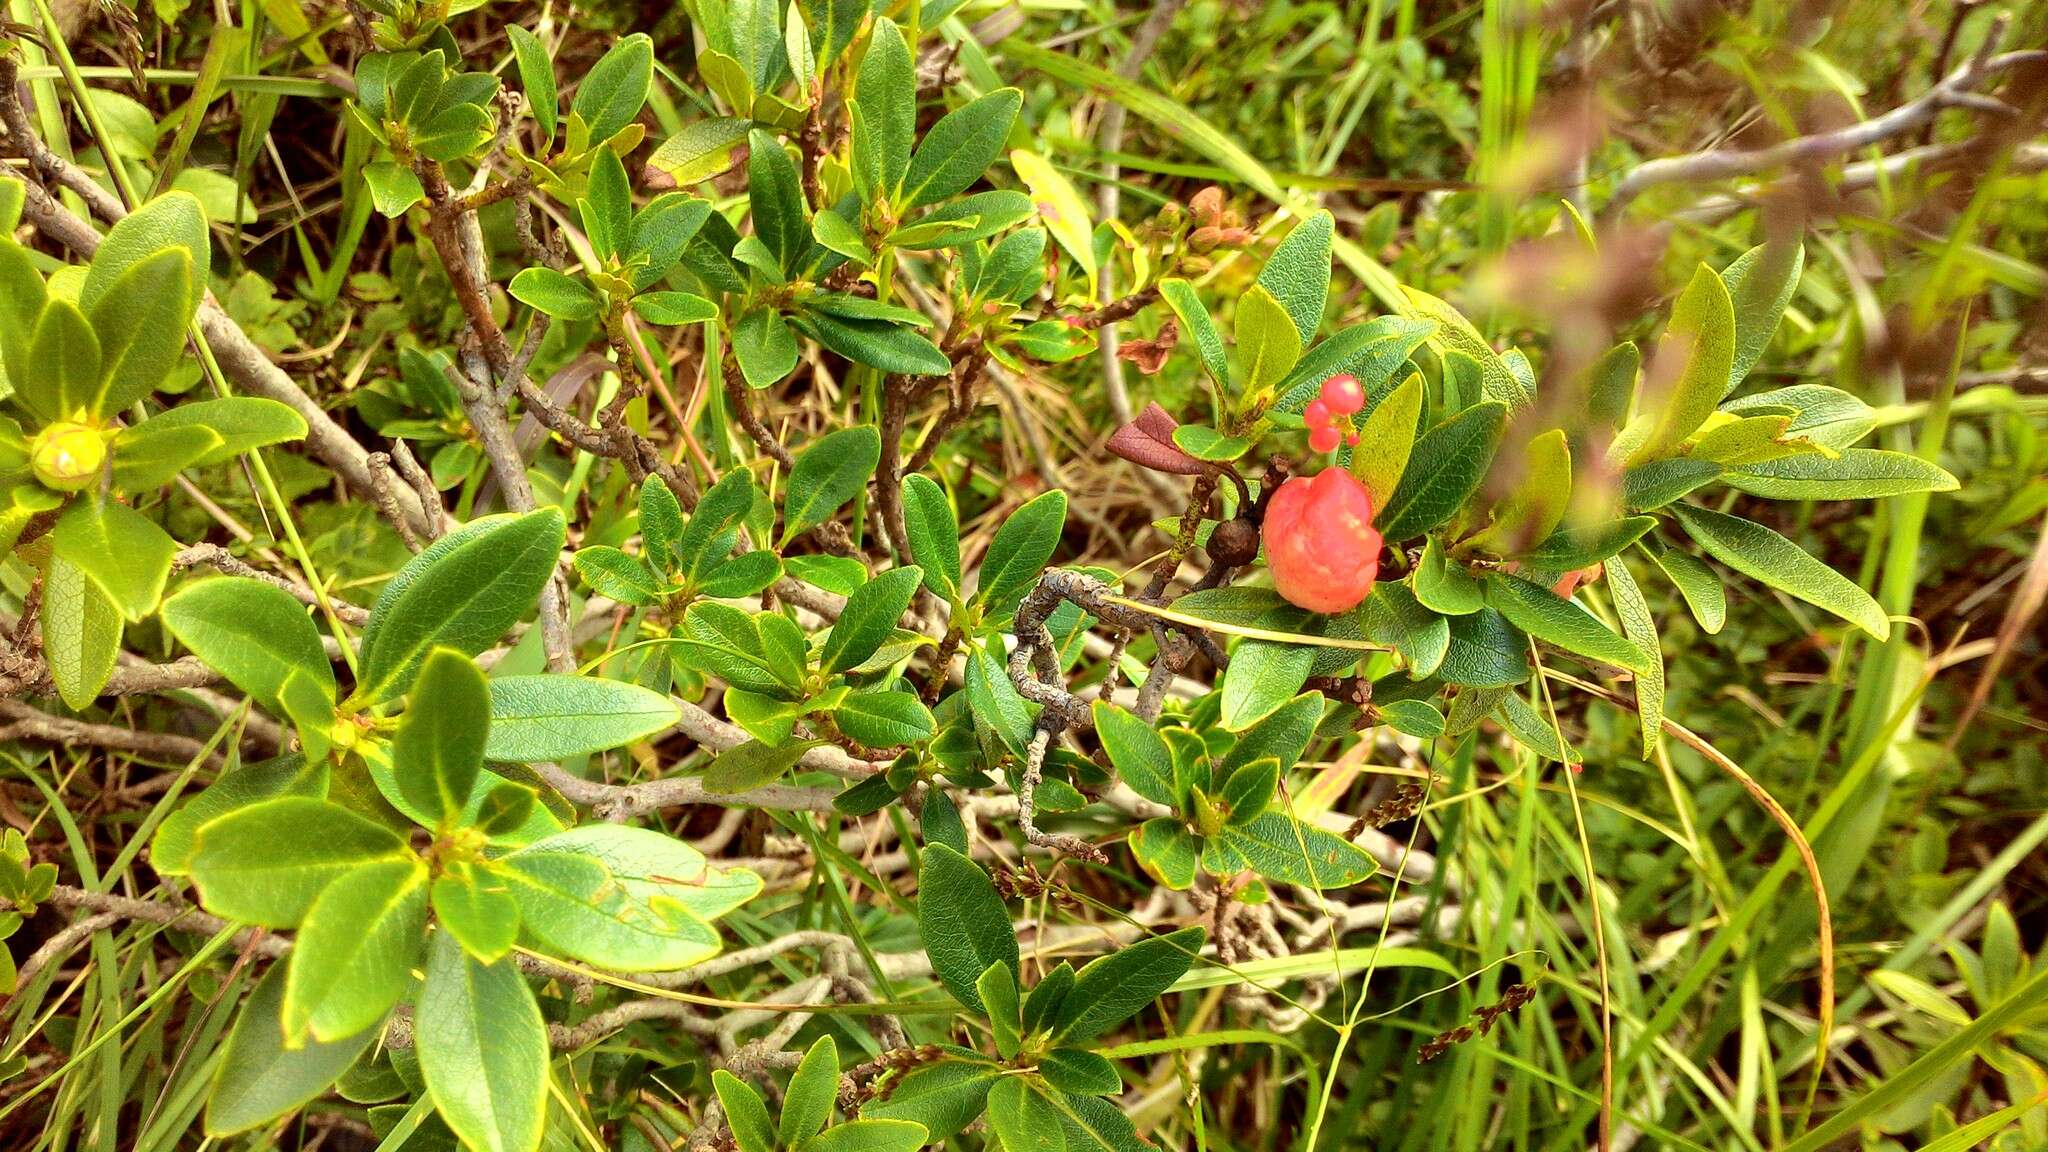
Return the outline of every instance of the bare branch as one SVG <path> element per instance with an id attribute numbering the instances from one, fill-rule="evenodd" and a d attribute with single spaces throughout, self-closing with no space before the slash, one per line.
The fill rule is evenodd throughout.
<path id="1" fill-rule="evenodd" d="M 2048 59 L 2048 52 L 2033 50 L 1994 55 L 2008 21 L 2003 17 L 1987 32 L 1981 51 L 1918 97 L 1883 114 L 1834 131 L 1796 137 L 1766 148 L 1737 151 L 1707 151 L 1648 161 L 1635 167 L 1617 186 L 1604 211 L 1612 217 L 1648 188 L 1675 182 L 1703 182 L 1755 175 L 1775 169 L 1813 164 L 1867 148 L 1916 132 L 1949 108 L 1967 108 L 2004 115 L 2015 112 L 2010 107 L 1982 96 L 1974 89 L 2018 65 Z"/>

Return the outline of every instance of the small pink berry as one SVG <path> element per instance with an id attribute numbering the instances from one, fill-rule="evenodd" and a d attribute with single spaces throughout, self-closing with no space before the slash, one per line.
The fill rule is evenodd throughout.
<path id="1" fill-rule="evenodd" d="M 1345 435 L 1344 440 L 1345 445 L 1354 448 L 1358 446 L 1361 441 L 1361 437 L 1359 433 L 1354 431 Z"/>
<path id="2" fill-rule="evenodd" d="M 1313 429 L 1308 437 L 1311 450 L 1319 454 L 1334 452 L 1341 444 L 1341 434 L 1334 426 L 1325 425 Z"/>
<path id="3" fill-rule="evenodd" d="M 1350 415 L 1358 412 L 1363 408 L 1365 399 L 1361 386 L 1355 377 L 1349 374 L 1342 374 L 1326 379 L 1321 388 L 1321 398 L 1330 411 L 1344 415 Z"/>
<path id="4" fill-rule="evenodd" d="M 1334 419 L 1334 415 L 1329 405 L 1323 400 L 1319 398 L 1309 401 L 1303 412 L 1303 418 L 1309 428 L 1314 429 L 1330 425 Z"/>

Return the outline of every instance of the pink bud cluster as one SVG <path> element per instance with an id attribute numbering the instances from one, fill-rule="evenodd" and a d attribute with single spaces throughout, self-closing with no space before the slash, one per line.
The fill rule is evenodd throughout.
<path id="1" fill-rule="evenodd" d="M 1354 446 L 1359 442 L 1358 434 L 1352 427 L 1351 418 L 1364 409 L 1365 395 L 1355 376 L 1348 374 L 1338 374 L 1324 381 L 1318 397 L 1309 401 L 1302 414 L 1309 431 L 1310 449 L 1318 454 L 1335 452 L 1342 443 Z"/>

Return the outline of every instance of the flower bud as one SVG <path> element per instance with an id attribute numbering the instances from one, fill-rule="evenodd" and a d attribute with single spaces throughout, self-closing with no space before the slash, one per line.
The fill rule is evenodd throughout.
<path id="1" fill-rule="evenodd" d="M 1370 495 L 1365 486 L 1345 469 L 1331 467 L 1310 478 L 1295 476 L 1274 492 L 1265 512 L 1263 534 L 1267 559 L 1278 592 L 1293 605 L 1318 613 L 1341 613 L 1362 603 L 1376 580 L 1383 539 L 1371 523 L 1373 509 Z"/>
<path id="2" fill-rule="evenodd" d="M 99 430 L 79 423 L 59 422 L 47 427 L 35 437 L 30 446 L 30 464 L 34 475 L 43 486 L 57 491 L 74 492 L 90 487 L 99 477 L 107 463 L 107 441 Z"/>

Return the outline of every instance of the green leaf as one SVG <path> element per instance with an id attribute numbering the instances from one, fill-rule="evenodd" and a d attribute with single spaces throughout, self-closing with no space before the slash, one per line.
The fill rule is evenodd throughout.
<path id="1" fill-rule="evenodd" d="M 744 743 L 720 753 L 707 767 L 704 774 L 705 787 L 710 792 L 729 795 L 762 787 L 782 777 L 810 750 L 821 745 L 819 741 L 788 741 L 772 745 L 757 740 Z"/>
<path id="2" fill-rule="evenodd" d="M 549 1055 L 547 1031 L 536 1000 L 509 955 L 488 966 L 473 959 L 448 935 L 436 933 L 430 946 L 426 977 L 415 1010 L 415 1046 L 428 1097 L 450 1129 L 475 1152 L 532 1152 L 542 1139 L 546 1107 Z"/>
<path id="3" fill-rule="evenodd" d="M 168 483 L 180 472 L 219 447 L 223 440 L 212 430 L 201 426 L 159 427 L 152 420 L 120 429 L 114 440 L 111 473 L 113 487 L 118 491 L 141 492 L 160 487 Z"/>
<path id="4" fill-rule="evenodd" d="M 1495 572 L 1486 577 L 1486 602 L 1521 630 L 1575 655 L 1640 672 L 1650 667 L 1651 657 L 1625 637 L 1618 636 L 1588 612 L 1545 587 L 1518 576 Z"/>
<path id="5" fill-rule="evenodd" d="M 735 165 L 740 146 L 747 142 L 753 123 L 749 119 L 733 117 L 713 117 L 690 123 L 667 139 L 648 159 L 643 179 L 649 187 L 657 189 L 686 187 L 725 173 Z"/>
<path id="6" fill-rule="evenodd" d="M 1309 675 L 1315 659 L 1315 649 L 1309 646 L 1261 640 L 1247 639 L 1237 644 L 1223 676 L 1220 722 L 1228 730 L 1239 731 L 1267 717 L 1299 692 Z"/>
<path id="7" fill-rule="evenodd" d="M 1540 571 L 1558 572 L 1586 568 L 1618 554 L 1650 531 L 1657 522 L 1653 516 L 1634 516 L 1580 527 L 1570 526 L 1561 529 L 1537 546 L 1521 554 L 1521 562 Z"/>
<path id="8" fill-rule="evenodd" d="M 1644 548 L 1686 601 L 1689 609 L 1704 631 L 1710 634 L 1718 633 L 1726 621 L 1726 597 L 1719 576 L 1708 564 L 1689 553 L 1672 548 Z"/>
<path id="9" fill-rule="evenodd" d="M 1059 1109 L 1055 1107 L 1038 1085 L 1021 1076 L 1006 1076 L 996 1082 L 989 1091 L 986 1112 L 989 1124 L 1005 1152 L 1065 1152 L 1067 1143 Z"/>
<path id="10" fill-rule="evenodd" d="M 1021 1049 L 1021 1002 L 1016 976 L 1006 963 L 991 964 L 982 974 L 976 985 L 978 994 L 987 1010 L 993 1037 L 998 1054 L 1005 1060 L 1015 1060 Z"/>
<path id="11" fill-rule="evenodd" d="M 1360 442 L 1352 448 L 1350 470 L 1368 489 L 1375 509 L 1383 508 L 1398 489 L 1417 439 L 1417 427 L 1426 388 L 1421 374 L 1412 374 L 1367 413 L 1359 431 Z"/>
<path id="12" fill-rule="evenodd" d="M 551 143 L 557 130 L 558 96 L 553 63 L 541 41 L 523 26 L 507 22 L 505 28 L 514 56 L 528 107 L 542 131 L 545 140 Z"/>
<path id="13" fill-rule="evenodd" d="M 1362 624 L 1365 637 L 1373 642 L 1392 646 L 1406 663 L 1410 677 L 1418 679 L 1434 675 L 1447 653 L 1450 641 L 1449 620 L 1425 604 L 1403 584 L 1383 581 L 1375 585 L 1364 604 Z M 1479 589 L 1475 581 L 1470 583 L 1474 610 L 1478 608 Z M 1419 572 L 1414 583 L 1421 588 L 1423 581 Z"/>
<path id="14" fill-rule="evenodd" d="M 236 809 L 200 827 L 189 869 L 206 908 L 225 918 L 273 928 L 296 927 L 327 883 L 365 864 L 410 858 L 407 844 L 394 832 L 335 804 L 306 796 L 282 796 Z"/>
<path id="15" fill-rule="evenodd" d="M 957 595 L 962 579 L 958 522 L 948 497 L 936 482 L 921 474 L 913 474 L 904 478 L 902 500 L 910 560 L 922 569 L 924 586 L 940 598 L 950 599 Z"/>
<path id="16" fill-rule="evenodd" d="M 558 832 L 520 849 L 518 855 L 529 859 L 553 853 L 598 862 L 609 871 L 613 885 L 666 914 L 682 911 L 707 925 L 755 897 L 762 889 L 761 877 L 746 869 L 710 869 L 703 854 L 688 844 L 657 831 L 599 822 Z"/>
<path id="17" fill-rule="evenodd" d="M 515 944 L 519 925 L 519 908 L 506 882 L 489 865 L 467 862 L 453 862 L 432 882 L 431 899 L 433 910 L 441 929 L 451 934 L 474 959 L 489 965 L 508 953 Z"/>
<path id="18" fill-rule="evenodd" d="M 376 703 L 406 690 L 430 648 L 443 645 L 472 656 L 493 644 L 533 606 L 542 586 L 553 575 L 565 535 L 565 522 L 559 508 L 549 507 L 524 514 L 483 517 L 444 535 L 412 559 L 383 587 L 362 638 L 357 699 Z"/>
<path id="19" fill-rule="evenodd" d="M 370 192 L 373 205 L 380 214 L 388 218 L 395 218 L 403 215 L 413 206 L 424 202 L 426 198 L 423 186 L 411 168 L 391 161 L 380 161 L 365 165 L 362 170 L 364 181 Z"/>
<path id="20" fill-rule="evenodd" d="M 1884 610 L 1859 586 L 1768 527 L 1741 518 L 1690 505 L 1672 505 L 1672 511 L 1691 536 L 1713 558 L 1743 574 L 1841 617 L 1881 640 L 1888 636 L 1891 624 Z"/>
<path id="21" fill-rule="evenodd" d="M 331 1043 L 309 1042 L 296 1049 L 286 1049 L 281 1022 L 287 964 L 273 964 L 239 1008 L 205 1107 L 204 1130 L 208 1136 L 223 1137 L 258 1127 L 297 1109 L 321 1095 L 365 1052 L 380 1033 L 373 1028 Z"/>
<path id="22" fill-rule="evenodd" d="M 12 241 L 12 227 L 0 231 L 0 369 L 10 369 L 15 376 L 26 375 L 26 366 L 33 363 L 30 353 L 30 338 L 47 299 L 47 290 L 41 274 L 23 247 Z M 0 181 L 0 196 L 5 196 L 8 190 L 26 187 L 18 181 Z M 15 384 L 15 395 L 22 396 L 22 387 Z"/>
<path id="23" fill-rule="evenodd" d="M 1646 669 L 1634 678 L 1632 686 L 1636 702 L 1644 757 L 1651 757 L 1660 737 L 1664 708 L 1666 679 L 1655 619 L 1646 599 L 1625 564 L 1616 558 L 1605 565 L 1605 580 L 1625 635 L 1652 658 Z"/>
<path id="24" fill-rule="evenodd" d="M 591 676 L 538 674 L 498 677 L 490 681 L 490 719 L 486 758 L 502 762 L 556 761 L 628 745 L 672 727 L 680 717 L 678 706 L 665 695 L 634 684 Z"/>
<path id="25" fill-rule="evenodd" d="M 210 400 L 188 401 L 151 417 L 135 431 L 201 426 L 215 433 L 220 442 L 191 463 L 195 466 L 218 464 L 256 448 L 303 439 L 308 431 L 304 417 L 284 403 L 257 397 L 227 397 Z M 117 466 L 119 445 L 123 442 L 117 439 Z"/>
<path id="26" fill-rule="evenodd" d="M 977 724 L 994 734 L 1013 755 L 1023 756 L 1031 738 L 1031 714 L 1010 680 L 1000 657 L 983 645 L 970 645 L 966 674 L 966 692 L 971 713 Z"/>
<path id="27" fill-rule="evenodd" d="M 1107 1096 L 1123 1091 L 1123 1081 L 1114 1064 L 1096 1053 L 1079 1048 L 1060 1048 L 1047 1053 L 1040 1061 L 1040 1072 L 1053 1087 L 1064 1092 L 1086 1095 Z"/>
<path id="28" fill-rule="evenodd" d="M 285 714 L 282 692 L 287 678 L 295 672 L 305 676 L 320 689 L 331 712 L 335 697 L 335 681 L 318 632 L 305 607 L 282 589 L 263 581 L 239 577 L 220 577 L 191 584 L 163 603 L 164 624 L 183 645 L 276 716 Z"/>
<path id="29" fill-rule="evenodd" d="M 648 566 L 646 561 L 609 546 L 597 545 L 578 550 L 572 557 L 572 565 L 593 592 L 624 604 L 647 607 L 656 604 L 670 591 Z"/>
<path id="30" fill-rule="evenodd" d="M 116 223 L 103 239 L 78 290 L 77 307 L 90 315 L 103 298 L 111 295 L 128 271 L 169 248 L 181 249 L 189 258 L 186 294 L 187 320 L 204 297 L 211 260 L 211 241 L 201 201 L 187 192 L 171 191 L 157 197 Z"/>
<path id="31" fill-rule="evenodd" d="M 672 191 L 658 196 L 633 215 L 627 233 L 625 258 L 631 266 L 630 282 L 635 292 L 645 292 L 675 268 L 685 252 L 707 224 L 712 213 L 710 201 Z"/>
<path id="32" fill-rule="evenodd" d="M 893 200 L 909 166 L 916 123 L 916 78 L 911 52 L 901 31 L 891 19 L 877 18 L 857 76 L 853 107 L 853 166 L 857 181 L 864 185 L 863 199 L 871 203 L 879 197 Z"/>
<path id="33" fill-rule="evenodd" d="M 1081 1045 L 1129 1019 L 1167 990 L 1192 964 L 1206 940 L 1206 930 L 1196 925 L 1166 935 L 1149 937 L 1089 962 L 1077 972 L 1075 985 L 1055 1017 L 1054 1036 L 1057 1042 Z"/>
<path id="34" fill-rule="evenodd" d="M 833 712 L 834 720 L 846 735 L 868 748 L 888 748 L 928 740 L 936 732 L 936 723 L 930 711 L 914 692 L 893 691 L 857 692 L 846 697 Z"/>
<path id="35" fill-rule="evenodd" d="M 420 54 L 398 69 L 391 83 L 389 97 L 389 118 L 408 123 L 418 123 L 430 114 L 438 102 L 447 71 L 445 53 L 438 48 Z"/>
<path id="36" fill-rule="evenodd" d="M 650 37 L 635 32 L 616 42 L 582 78 L 572 103 L 572 109 L 589 127 L 589 138 L 594 141 L 607 140 L 638 117 L 651 88 L 653 64 L 653 49 Z"/>
<path id="37" fill-rule="evenodd" d="M 1640 351 L 1634 342 L 1624 342 L 1609 349 L 1587 370 L 1587 414 L 1592 424 L 1609 429 L 1619 428 L 1627 421 L 1635 401 L 1640 370 Z"/>
<path id="38" fill-rule="evenodd" d="M 589 286 L 582 281 L 557 270 L 545 267 L 530 267 L 520 271 L 506 288 L 515 299 L 555 319 L 572 321 L 589 320 L 598 316 L 599 301 Z"/>
<path id="39" fill-rule="evenodd" d="M 1287 310 L 1263 285 L 1256 285 L 1238 299 L 1234 331 L 1244 392 L 1251 395 L 1279 384 L 1292 370 L 1300 357 L 1303 340 Z"/>
<path id="40" fill-rule="evenodd" d="M 916 1152 L 930 1141 L 925 1125 L 907 1120 L 859 1119 L 846 1122 L 825 1130 L 804 1147 L 804 1152 Z"/>
<path id="41" fill-rule="evenodd" d="M 1476 576 L 1461 562 L 1451 559 L 1438 537 L 1429 537 L 1425 541 L 1422 557 L 1412 582 L 1414 596 L 1419 603 L 1433 611 L 1449 616 L 1469 615 L 1483 607 L 1483 590 Z"/>
<path id="42" fill-rule="evenodd" d="M 1539 712 L 1518 694 L 1508 693 L 1501 697 L 1494 717 L 1517 743 L 1545 760 L 1576 765 L 1583 763 L 1583 753 L 1560 741 L 1560 728 L 1551 717 Z"/>
<path id="43" fill-rule="evenodd" d="M 805 1053 L 790 1081 L 781 1112 L 778 1130 L 781 1146 L 794 1150 L 817 1135 L 829 1121 L 836 1103 L 839 1087 L 839 1060 L 835 1041 L 829 1034 L 818 1038 Z"/>
<path id="44" fill-rule="evenodd" d="M 50 533 L 54 553 L 84 572 L 131 623 L 141 621 L 157 610 L 178 544 L 155 523 L 125 505 L 104 496 L 79 498 L 66 510 Z"/>
<path id="45" fill-rule="evenodd" d="M 505 879 L 519 908 L 526 933 L 557 954 L 624 971 L 655 971 L 679 969 L 700 963 L 721 949 L 716 929 L 682 906 L 638 894 L 617 882 L 604 863 L 585 855 L 541 847 L 550 841 L 544 840 L 501 859 L 496 870 Z"/>
<path id="46" fill-rule="evenodd" d="M 1172 807 L 1178 805 L 1171 752 L 1154 727 L 1127 710 L 1105 701 L 1096 701 L 1091 706 L 1096 730 L 1111 763 L 1122 780 L 1141 796 L 1156 803 Z"/>
<path id="47" fill-rule="evenodd" d="M 446 164 L 467 158 L 488 143 L 492 134 L 492 116 L 485 108 L 469 103 L 456 103 L 438 111 L 415 129 L 411 145 L 419 156 Z"/>
<path id="48" fill-rule="evenodd" d="M 638 498 L 639 526 L 648 559 L 659 568 L 666 569 L 677 559 L 677 547 L 686 530 L 686 522 L 680 502 L 664 483 L 651 478 L 641 485 Z"/>
<path id="49" fill-rule="evenodd" d="M 828 673 L 842 672 L 866 661 L 894 631 L 896 624 L 908 607 L 923 577 L 923 569 L 913 565 L 890 570 L 875 577 L 852 594 L 827 637 L 820 656 L 821 667 Z"/>
<path id="50" fill-rule="evenodd" d="M 1213 319 L 1192 284 L 1183 279 L 1169 277 L 1160 282 L 1161 296 L 1173 311 L 1181 326 L 1194 342 L 1205 369 L 1218 388 L 1229 386 L 1230 378 L 1225 347 Z"/>
<path id="51" fill-rule="evenodd" d="M 1528 404 L 1534 396 L 1472 323 L 1443 300 L 1402 284 L 1399 289 L 1407 301 L 1407 313 L 1410 318 L 1433 322 L 1436 326 L 1432 338 L 1438 345 L 1471 358 L 1480 368 L 1481 393 L 1484 399 L 1512 409 Z"/>
<path id="52" fill-rule="evenodd" d="M 958 194 L 980 180 L 1002 151 L 1022 103 L 1022 93 L 1016 88 L 1002 88 L 982 96 L 941 118 L 925 135 L 911 159 L 902 180 L 895 206 L 905 209 L 931 204 Z"/>
<path id="53" fill-rule="evenodd" d="M 1623 475 L 1623 503 L 1629 510 L 1649 511 L 1664 507 L 1721 476 L 1723 467 L 1713 461 L 1682 456 L 1648 462 L 1628 469 Z"/>
<path id="54" fill-rule="evenodd" d="M 186 328 L 197 306 L 188 296 L 191 280 L 190 255 L 182 248 L 168 248 L 141 260 L 125 271 L 88 314 L 101 351 L 100 378 L 84 408 L 97 418 L 123 411 L 154 391 L 184 354 Z"/>
<path id="55" fill-rule="evenodd" d="M 1346 887 L 1370 877 L 1377 868 L 1371 856 L 1345 839 L 1280 811 L 1269 811 L 1246 824 L 1225 828 L 1221 838 L 1249 862 L 1253 870 L 1270 879 L 1322 889 Z"/>
<path id="56" fill-rule="evenodd" d="M 736 599 L 756 595 L 781 578 L 783 571 L 782 559 L 772 551 L 758 550 L 733 557 L 718 564 L 702 577 L 697 586 L 700 594 L 711 597 Z"/>
<path id="57" fill-rule="evenodd" d="M 415 857 L 363 865 L 335 879 L 314 901 L 301 924 L 289 962 L 282 1012 L 287 1047 L 299 1047 L 308 1036 L 323 1043 L 351 1037 L 381 1022 L 408 987 L 427 913 L 429 873 L 425 862 Z"/>
<path id="58" fill-rule="evenodd" d="M 102 355 L 97 336 L 83 312 L 69 300 L 53 296 L 43 308 L 30 340 L 28 364 L 34 368 L 17 373 L 11 371 L 9 379 L 23 404 L 46 421 L 77 420 L 90 416 L 99 390 Z"/>
<path id="59" fill-rule="evenodd" d="M 1477 613 L 1450 617 L 1450 643 L 1437 673 L 1445 682 L 1477 688 L 1499 687 L 1525 682 L 1531 674 L 1526 636 L 1492 608 L 1481 608 Z"/>
<path id="60" fill-rule="evenodd" d="M 649 323 L 664 326 L 676 326 L 715 320 L 719 314 L 717 306 L 710 301 L 691 293 L 675 291 L 657 291 L 643 293 L 633 297 L 632 308 L 635 314 Z"/>
<path id="61" fill-rule="evenodd" d="M 1653 414 L 1645 438 L 1625 456 L 1631 466 L 1670 455 L 1713 413 L 1728 385 L 1736 338 L 1734 314 L 1728 291 L 1719 276 L 1702 264 L 1675 304 L 1646 378 L 1669 381 L 1665 395 L 1646 397 L 1645 405 Z M 1618 451 L 1628 437 L 1626 431 L 1617 444 Z"/>
<path id="62" fill-rule="evenodd" d="M 926 1128 L 928 1141 L 941 1143 L 983 1115 L 992 1085 L 1008 1077 L 1000 1066 L 986 1062 L 949 1059 L 916 1068 L 903 1077 L 886 1100 L 873 1101 L 863 1107 L 862 1117 L 916 1122 Z"/>
<path id="63" fill-rule="evenodd" d="M 713 1071 L 712 1079 L 719 1102 L 726 1115 L 727 1126 L 740 1152 L 773 1152 L 777 1146 L 777 1135 L 765 1104 L 753 1088 L 723 1069 Z"/>
<path id="64" fill-rule="evenodd" d="M 832 351 L 856 362 L 890 373 L 933 376 L 951 372 L 951 361 L 929 338 L 908 328 L 890 322 L 848 319 L 814 308 L 799 315 L 797 322 L 815 339 Z"/>
<path id="65" fill-rule="evenodd" d="M 1720 410 L 1734 415 L 1788 409 L 1798 413 L 1785 431 L 1786 436 L 1798 437 L 1835 450 L 1845 450 L 1868 434 L 1876 426 L 1876 414 L 1864 401 L 1852 394 L 1828 385 L 1803 384 L 1739 397 L 1727 401 Z"/>
<path id="66" fill-rule="evenodd" d="M 1279 244 L 1260 272 L 1257 282 L 1282 304 L 1294 323 L 1304 347 L 1311 343 L 1322 319 L 1331 276 L 1334 218 L 1326 209 L 1308 216 Z"/>
<path id="67" fill-rule="evenodd" d="M 731 334 L 733 351 L 748 385 L 757 389 L 767 388 L 783 380 L 795 369 L 800 351 L 794 334 L 780 314 L 767 308 L 744 314 L 733 326 Z"/>
<path id="68" fill-rule="evenodd" d="M 816 440 L 798 456 L 790 473 L 784 504 L 784 529 L 780 541 L 785 545 L 805 532 L 831 518 L 838 510 L 862 491 L 868 478 L 874 475 L 880 459 L 880 437 L 874 426 L 865 425 L 836 431 Z"/>
<path id="69" fill-rule="evenodd" d="M 1851 448 L 1842 450 L 1838 456 L 1803 455 L 1744 465 L 1728 472 L 1725 480 L 1732 487 L 1764 498 L 1786 500 L 1840 500 L 1877 498 L 1920 492 L 1955 491 L 1959 485 L 1953 474 L 1918 456 L 1900 452 Z"/>
<path id="70" fill-rule="evenodd" d="M 1008 153 L 1012 167 L 1029 192 L 1031 205 L 1059 245 L 1086 275 L 1092 291 L 1098 273 L 1091 215 L 1085 202 L 1068 179 L 1045 156 L 1033 151 L 1017 149 Z"/>
<path id="71" fill-rule="evenodd" d="M 328 766 L 323 762 L 309 763 L 302 754 L 294 753 L 234 768 L 163 820 L 149 842 L 151 868 L 163 875 L 187 875 L 199 828 L 231 810 L 279 795 L 324 796 L 329 784 Z"/>
<path id="72" fill-rule="evenodd" d="M 959 249 L 1008 229 L 1032 216 L 1036 208 L 1031 195 L 1006 189 L 975 193 L 940 205 L 892 233 L 888 241 L 896 247 L 912 250 Z"/>
<path id="73" fill-rule="evenodd" d="M 1240 458 L 1257 442 L 1258 436 L 1226 436 L 1207 425 L 1183 424 L 1174 428 L 1172 438 L 1174 445 L 1196 459 L 1214 462 L 1228 462 Z"/>
<path id="74" fill-rule="evenodd" d="M 864 266 L 873 265 L 875 255 L 861 230 L 835 211 L 824 209 L 814 214 L 811 221 L 812 237 L 819 245 Z"/>
<path id="75" fill-rule="evenodd" d="M 1382 404 L 1397 378 L 1404 380 L 1414 372 L 1408 367 L 1413 353 L 1437 330 L 1435 322 L 1400 316 L 1383 316 L 1341 329 L 1326 340 L 1307 349 L 1282 386 L 1274 406 L 1277 411 L 1299 414 L 1319 393 L 1322 384 L 1333 375 L 1352 374 L 1359 380 L 1371 405 Z"/>
<path id="76" fill-rule="evenodd" d="M 1803 245 L 1765 243 L 1744 253 L 1722 271 L 1721 278 L 1731 301 L 1734 324 L 1733 354 L 1723 395 L 1733 391 L 1747 377 L 1767 347 L 1797 287 L 1803 267 Z"/>
<path id="77" fill-rule="evenodd" d="M 1405 699 L 1390 701 L 1377 707 L 1381 720 L 1404 734 L 1425 740 L 1433 740 L 1446 732 L 1446 722 L 1442 713 L 1433 705 L 1423 700 Z"/>
<path id="78" fill-rule="evenodd" d="M 748 182 L 750 210 L 755 231 L 785 273 L 793 272 L 811 246 L 810 225 L 795 164 L 777 137 L 756 128 L 749 137 Z"/>
<path id="79" fill-rule="evenodd" d="M 1572 464 L 1569 444 L 1563 429 L 1551 429 L 1532 438 L 1521 453 L 1522 472 L 1512 491 L 1494 507 L 1490 525 L 1462 545 L 1506 556 L 1515 555 L 1549 538 L 1563 520 L 1572 495 Z"/>
<path id="80" fill-rule="evenodd" d="M 1441 525 L 1453 517 L 1478 488 L 1490 466 L 1504 427 L 1507 409 L 1499 402 L 1487 401 L 1468 407 L 1430 429 L 1417 441 L 1399 485 L 1375 518 L 1384 539 L 1391 545 L 1414 538 Z"/>
<path id="81" fill-rule="evenodd" d="M 987 1014 L 975 984 L 991 964 L 1007 963 L 1014 972 L 1020 964 L 1018 946 L 1009 915 L 986 873 L 963 855 L 943 845 L 929 845 L 924 852 L 919 875 L 919 931 L 936 976 L 958 1001 L 978 1014 Z"/>
<path id="82" fill-rule="evenodd" d="M 998 529 L 983 559 L 974 602 L 983 607 L 985 621 L 1001 620 L 1012 614 L 1022 597 L 1038 579 L 1057 548 L 1065 526 L 1067 499 L 1065 492 L 1056 489 L 1041 494 L 1019 508 Z"/>
<path id="83" fill-rule="evenodd" d="M 491 690 L 480 668 L 464 654 L 447 648 L 436 648 L 425 658 L 392 741 L 391 755 L 399 790 L 413 811 L 437 814 L 445 827 L 461 816 L 484 763 L 491 708 Z"/>

